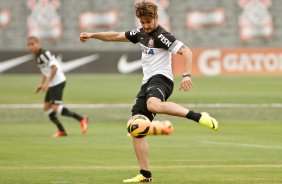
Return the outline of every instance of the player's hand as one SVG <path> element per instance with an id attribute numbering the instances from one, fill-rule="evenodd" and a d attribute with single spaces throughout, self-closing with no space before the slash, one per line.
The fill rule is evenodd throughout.
<path id="1" fill-rule="evenodd" d="M 38 85 L 35 91 L 35 95 L 36 94 L 42 89 L 42 86 L 40 85 Z"/>
<path id="2" fill-rule="evenodd" d="M 181 81 L 179 90 L 183 90 L 182 89 L 186 92 L 191 90 L 194 86 L 190 77 L 188 75 L 187 77 L 183 77 L 182 81 Z"/>
<path id="3" fill-rule="evenodd" d="M 46 82 L 42 85 L 41 89 L 44 93 L 45 92 L 47 91 L 49 87 L 49 83 L 47 82 Z"/>
<path id="4" fill-rule="evenodd" d="M 80 41 L 82 42 L 86 42 L 90 37 L 91 39 L 91 34 L 86 32 L 84 32 L 80 34 Z"/>

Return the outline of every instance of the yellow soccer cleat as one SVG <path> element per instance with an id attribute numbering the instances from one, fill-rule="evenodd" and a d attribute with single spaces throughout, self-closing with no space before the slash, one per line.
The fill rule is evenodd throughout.
<path id="1" fill-rule="evenodd" d="M 212 117 L 207 113 L 205 112 L 200 113 L 202 114 L 202 116 L 199 121 L 199 123 L 209 128 L 213 129 L 217 131 L 219 127 L 219 125 L 216 119 Z"/>
<path id="2" fill-rule="evenodd" d="M 142 175 L 143 174 L 138 174 L 137 176 L 130 179 L 123 180 L 124 183 L 132 183 L 147 182 L 152 182 L 153 181 L 152 178 L 147 178 Z"/>

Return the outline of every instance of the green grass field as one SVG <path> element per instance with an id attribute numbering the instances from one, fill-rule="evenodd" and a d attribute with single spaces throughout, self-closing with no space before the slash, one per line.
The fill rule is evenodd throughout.
<path id="1" fill-rule="evenodd" d="M 34 95 L 33 91 L 39 81 L 39 75 L 0 75 L 0 118 L 0 184 L 109 184 L 122 183 L 123 179 L 135 176 L 139 170 L 132 146 L 131 138 L 127 136 L 126 127 L 127 120 L 130 116 L 130 108 L 80 108 L 72 110 L 88 115 L 91 120 L 87 134 L 82 137 L 79 124 L 71 119 L 60 117 L 69 134 L 68 137 L 55 139 L 50 136 L 55 132 L 55 128 L 44 115 L 41 109 L 33 108 L 3 108 L 3 104 L 18 104 L 41 103 L 43 99 L 43 94 Z M 185 119 L 160 115 L 155 119 L 168 119 L 174 124 L 174 131 L 172 135 L 166 136 L 153 136 L 147 138 L 150 144 L 150 159 L 151 169 L 153 173 L 154 183 L 169 184 L 273 184 L 282 183 L 282 107 L 265 106 L 255 107 L 221 107 L 213 108 L 205 105 L 193 109 L 197 111 L 207 111 L 220 121 L 220 131 L 215 132 Z M 185 104 L 227 103 L 246 104 L 263 104 L 282 103 L 282 92 L 281 76 L 263 76 L 233 77 L 193 77 L 195 88 L 189 93 L 178 92 L 179 78 L 176 79 L 174 93 L 170 100 Z M 69 75 L 64 98 L 65 103 L 92 103 L 104 103 L 109 104 L 124 103 L 128 104 L 132 103 L 139 88 L 141 75 Z"/>

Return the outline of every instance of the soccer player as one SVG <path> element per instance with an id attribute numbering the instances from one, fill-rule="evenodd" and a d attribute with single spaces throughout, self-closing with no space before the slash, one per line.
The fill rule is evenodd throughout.
<path id="1" fill-rule="evenodd" d="M 218 122 L 207 113 L 204 112 L 200 113 L 190 110 L 172 102 L 167 102 L 167 100 L 172 93 L 174 85 L 171 64 L 171 54 L 183 54 L 185 71 L 179 88 L 187 92 L 194 86 L 191 80 L 192 58 L 192 54 L 189 48 L 158 24 L 157 6 L 153 3 L 145 0 L 136 2 L 135 7 L 135 12 L 140 21 L 142 28 L 137 29 L 125 32 L 102 32 L 90 33 L 84 32 L 80 34 L 80 40 L 84 42 L 91 38 L 98 39 L 104 41 L 112 41 L 140 43 L 142 54 L 142 67 L 144 76 L 143 77 L 141 89 L 137 95 L 136 101 L 132 108 L 132 115 L 141 114 L 146 116 L 152 121 L 156 114 L 164 114 L 182 117 L 189 119 L 214 130 L 218 130 Z M 140 168 L 140 173 L 135 177 L 122 181 L 127 183 L 134 182 L 152 182 L 152 174 L 149 167 L 148 154 L 149 150 L 147 140 L 144 138 L 133 138 L 133 144 L 134 148 Z"/>
<path id="2" fill-rule="evenodd" d="M 64 74 L 59 65 L 59 64 L 54 55 L 52 55 L 50 51 L 45 50 L 41 47 L 39 39 L 32 36 L 28 38 L 28 47 L 31 53 L 35 54 L 35 60 L 38 67 L 39 67 L 42 74 L 41 77 L 41 83 L 36 87 L 35 93 L 41 91 L 46 93 L 45 97 L 44 108 L 45 114 L 49 116 L 50 120 L 57 126 L 58 130 L 52 137 L 56 137 L 67 136 L 67 133 L 64 128 L 57 116 L 58 113 L 64 116 L 71 117 L 79 121 L 82 129 L 82 134 L 85 134 L 88 127 L 88 118 L 71 111 L 67 108 L 62 105 L 62 101 L 63 91 L 66 84 L 66 78 Z"/>

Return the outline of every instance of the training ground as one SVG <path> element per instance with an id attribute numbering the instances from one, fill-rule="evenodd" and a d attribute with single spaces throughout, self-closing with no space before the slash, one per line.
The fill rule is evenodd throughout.
<path id="1" fill-rule="evenodd" d="M 68 79 L 64 97 L 64 102 L 66 106 L 75 111 L 89 116 L 90 120 L 88 132 L 83 137 L 78 123 L 72 119 L 60 117 L 69 135 L 68 137 L 52 138 L 55 128 L 41 110 L 44 94 L 34 95 L 34 90 L 40 80 L 39 75 L 0 75 L 0 184 L 107 184 L 122 183 L 122 180 L 136 175 L 139 169 L 132 145 L 131 138 L 127 136 L 126 123 L 130 115 L 131 106 L 139 89 L 142 75 L 67 75 Z M 155 119 L 168 119 L 174 124 L 174 131 L 172 135 L 166 136 L 151 136 L 147 138 L 150 145 L 150 162 L 154 183 L 165 184 L 275 184 L 282 183 L 282 94 L 281 76 L 226 76 L 224 77 L 193 77 L 194 89 L 188 93 L 178 90 L 180 78 L 175 78 L 175 88 L 170 100 L 181 104 L 196 111 L 207 111 L 220 122 L 220 130 L 215 132 L 183 118 L 158 115 Z"/>

